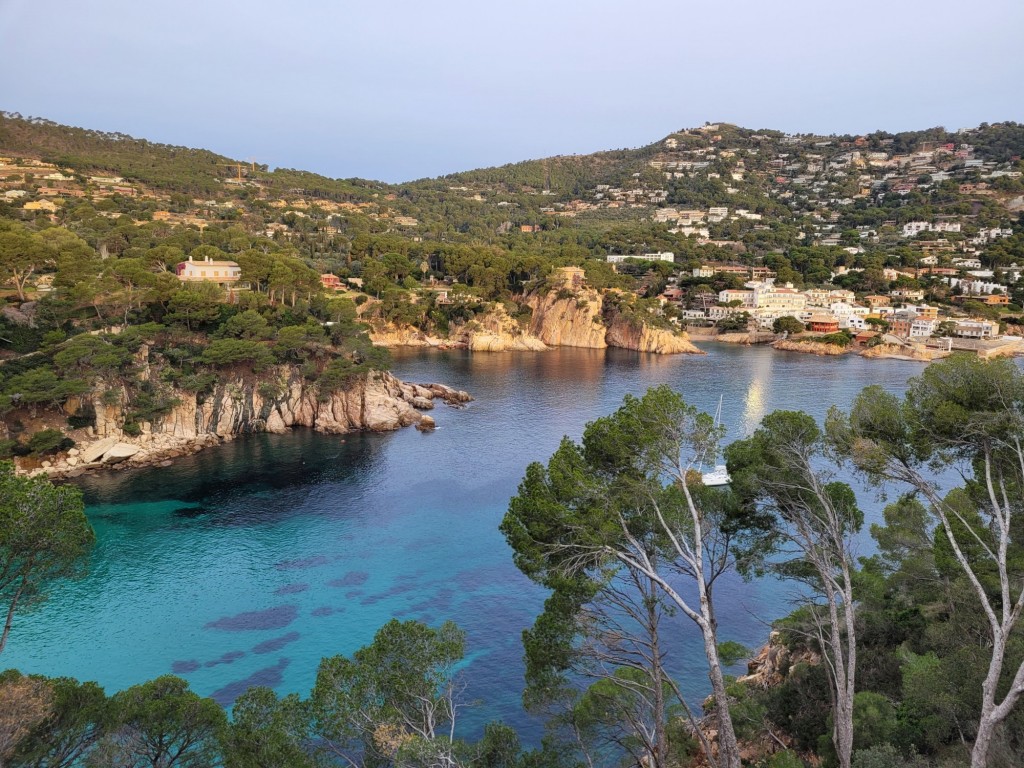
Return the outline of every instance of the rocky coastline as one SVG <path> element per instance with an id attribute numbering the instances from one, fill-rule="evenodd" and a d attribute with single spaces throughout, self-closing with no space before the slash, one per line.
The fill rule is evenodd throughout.
<path id="1" fill-rule="evenodd" d="M 811 354 L 822 356 L 839 356 L 855 352 L 849 347 L 845 347 L 837 345 L 813 341 L 800 341 L 789 339 L 783 339 L 774 342 L 770 345 L 773 349 Z"/>
<path id="2" fill-rule="evenodd" d="M 529 323 L 525 327 L 507 313 L 500 304 L 469 322 L 453 327 L 446 337 L 436 336 L 411 327 L 380 323 L 371 329 L 370 337 L 375 345 L 387 347 L 427 347 L 445 349 L 455 348 L 481 352 L 524 351 L 541 351 L 560 346 L 599 349 L 615 347 L 656 354 L 705 354 L 693 345 L 685 331 L 661 328 L 649 323 L 626 317 L 617 308 L 607 306 L 604 295 L 595 289 L 581 288 L 567 296 L 561 291 L 542 291 L 527 296 L 523 302 L 531 311 Z"/>
<path id="3" fill-rule="evenodd" d="M 439 401 L 458 408 L 473 399 L 468 393 L 439 384 L 416 384 L 404 382 L 388 372 L 372 372 L 356 376 L 347 388 L 323 396 L 290 366 L 279 366 L 258 376 L 244 370 L 224 378 L 205 396 L 179 391 L 173 392 L 175 405 L 157 420 L 138 424 L 126 431 L 127 391 L 104 387 L 64 405 L 66 416 L 86 411 L 95 412 L 95 424 L 69 433 L 76 446 L 41 460 L 22 458 L 16 461 L 19 472 L 30 475 L 46 474 L 52 478 L 72 478 L 91 471 L 160 465 L 167 466 L 174 460 L 249 433 L 283 433 L 298 425 L 334 435 L 359 431 L 386 432 L 414 425 L 423 432 L 435 428 L 435 421 L 427 412 Z"/>

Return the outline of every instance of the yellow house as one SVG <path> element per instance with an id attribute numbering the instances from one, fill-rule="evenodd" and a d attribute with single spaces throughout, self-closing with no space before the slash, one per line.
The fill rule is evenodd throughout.
<path id="1" fill-rule="evenodd" d="M 241 276 L 241 270 L 238 264 L 232 261 L 211 260 L 207 257 L 204 261 L 196 262 L 190 256 L 188 261 L 181 262 L 176 265 L 176 276 L 183 282 L 211 282 L 223 285 L 224 284 L 237 282 Z"/>
<path id="2" fill-rule="evenodd" d="M 56 204 L 49 200 L 40 200 L 25 203 L 22 209 L 29 211 L 46 211 L 51 213 L 55 212 L 58 208 Z"/>

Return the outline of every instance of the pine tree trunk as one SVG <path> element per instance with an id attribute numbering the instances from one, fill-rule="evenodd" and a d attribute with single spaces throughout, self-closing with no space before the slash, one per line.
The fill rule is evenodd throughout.
<path id="1" fill-rule="evenodd" d="M 728 706 L 728 697 L 717 651 L 716 635 L 712 626 L 706 622 L 703 627 L 705 650 L 709 666 L 709 676 L 715 701 L 715 714 L 718 724 L 719 765 L 725 768 L 740 768 L 741 764 L 735 732 Z"/>

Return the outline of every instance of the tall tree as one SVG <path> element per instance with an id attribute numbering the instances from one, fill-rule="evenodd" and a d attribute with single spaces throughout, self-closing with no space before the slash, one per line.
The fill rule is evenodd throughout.
<path id="1" fill-rule="evenodd" d="M 948 544 L 950 554 L 966 578 L 987 621 L 992 649 L 983 683 L 981 710 L 971 758 L 972 768 L 985 766 L 996 729 L 1013 712 L 1024 692 L 1024 661 L 1014 669 L 1006 669 L 1011 637 L 1017 629 L 1024 605 L 1024 552 L 1018 537 L 1024 508 L 1024 375 L 1010 360 L 984 361 L 960 354 L 933 366 L 911 381 L 903 401 L 877 387 L 869 387 L 857 397 L 848 415 L 832 412 L 828 427 L 833 441 L 872 481 L 897 483 L 916 491 L 925 499 Z M 966 480 L 964 488 L 949 491 L 952 469 Z"/>
<path id="2" fill-rule="evenodd" d="M 752 437 L 732 444 L 725 451 L 734 490 L 747 502 L 776 518 L 774 557 L 769 560 L 769 567 L 782 577 L 798 579 L 810 588 L 806 609 L 813 641 L 825 658 L 832 697 L 833 719 L 833 740 L 841 768 L 849 768 L 852 760 L 855 681 L 857 653 L 853 576 L 855 572 L 854 538 L 864 522 L 851 487 L 834 479 L 825 462 L 827 444 L 815 420 L 803 412 L 776 411 L 766 417 Z"/>
<path id="3" fill-rule="evenodd" d="M 80 765 L 106 732 L 109 716 L 109 702 L 102 688 L 94 682 L 81 683 L 73 678 L 52 678 L 45 681 L 52 697 L 51 714 L 41 721 L 22 738 L 9 764 L 14 768 L 70 768 Z"/>
<path id="4" fill-rule="evenodd" d="M 33 728 L 46 721 L 52 711 L 52 693 L 45 681 L 22 675 L 14 669 L 0 674 L 0 765 L 5 765 L 23 739 L 29 735 Z"/>
<path id="5" fill-rule="evenodd" d="M 0 282 L 8 282 L 14 285 L 20 301 L 25 301 L 28 280 L 51 258 L 51 254 L 40 237 L 21 228 L 11 228 L 0 229 Z"/>
<path id="6" fill-rule="evenodd" d="M 225 765 L 229 768 L 276 768 L 281 765 L 293 768 L 309 768 L 315 764 L 312 756 L 311 716 L 307 702 L 302 702 L 295 693 L 279 699 L 270 688 L 254 687 L 249 689 L 235 701 L 232 712 L 232 722 L 225 740 Z"/>
<path id="7" fill-rule="evenodd" d="M 0 638 L 0 653 L 4 649 L 18 608 L 45 599 L 47 588 L 57 580 L 81 574 L 85 557 L 94 542 L 94 533 L 85 516 L 81 491 L 71 486 L 55 486 L 45 478 L 16 476 L 12 462 L 0 462 L 0 600 L 6 607 L 6 614 Z"/>
<path id="8" fill-rule="evenodd" d="M 322 659 L 311 700 L 315 733 L 326 756 L 354 768 L 376 763 L 415 764 L 420 762 L 440 768 L 449 768 L 459 764 L 454 733 L 461 685 L 454 669 L 464 655 L 464 633 L 450 621 L 435 629 L 416 621 L 399 622 L 393 619 L 379 630 L 370 645 L 355 652 L 351 658 L 338 656 Z"/>
<path id="9" fill-rule="evenodd" d="M 608 568 L 625 568 L 655 585 L 665 599 L 695 624 L 701 634 L 713 695 L 721 764 L 735 768 L 740 762 L 719 651 L 714 586 L 720 577 L 735 567 L 738 557 L 753 556 L 759 537 L 756 516 L 742 521 L 728 493 L 702 487 L 694 469 L 716 454 L 721 431 L 707 414 L 700 413 L 669 388 L 664 385 L 650 390 L 643 398 L 627 396 L 621 409 L 586 426 L 581 446 L 566 438 L 546 465 L 531 463 L 501 525 L 521 570 L 546 581 L 584 576 L 600 583 L 600 574 Z M 697 597 L 695 601 L 678 588 L 680 576 Z"/>
<path id="10" fill-rule="evenodd" d="M 145 766 L 149 768 L 205 768 L 220 764 L 221 751 L 220 738 L 226 723 L 225 713 L 214 700 L 201 697 L 189 689 L 186 681 L 171 675 L 165 675 L 118 693 L 111 700 L 113 722 L 112 731 L 99 746 L 95 756 L 99 765 Z"/>

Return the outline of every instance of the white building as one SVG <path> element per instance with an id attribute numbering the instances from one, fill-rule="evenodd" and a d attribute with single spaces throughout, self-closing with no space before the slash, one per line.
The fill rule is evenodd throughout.
<path id="1" fill-rule="evenodd" d="M 237 282 L 241 277 L 241 270 L 238 264 L 232 261 L 218 261 L 212 260 L 208 257 L 203 261 L 195 262 L 190 255 L 188 261 L 181 262 L 176 265 L 176 275 L 181 282 L 210 282 L 221 284 Z"/>
<path id="2" fill-rule="evenodd" d="M 962 338 L 975 338 L 980 339 L 998 336 L 999 330 L 998 324 L 992 321 L 975 318 L 956 320 L 955 335 Z"/>
<path id="3" fill-rule="evenodd" d="M 718 301 L 723 304 L 727 304 L 732 301 L 741 301 L 743 307 L 752 308 L 756 307 L 755 298 L 755 291 L 751 290 L 726 289 L 719 292 Z"/>

